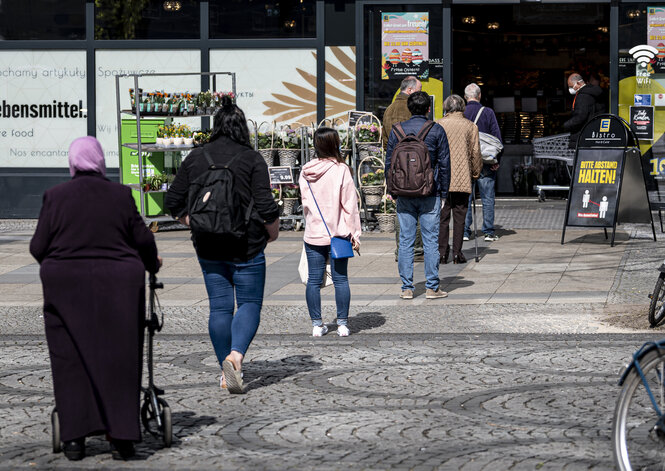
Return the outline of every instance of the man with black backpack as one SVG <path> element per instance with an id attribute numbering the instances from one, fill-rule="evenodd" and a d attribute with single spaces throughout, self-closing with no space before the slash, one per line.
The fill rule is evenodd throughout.
<path id="1" fill-rule="evenodd" d="M 397 215 L 400 226 L 398 268 L 402 284 L 401 299 L 412 299 L 414 291 L 413 278 L 414 246 L 417 221 L 420 221 L 424 250 L 424 259 L 426 282 L 426 299 L 434 299 L 447 297 L 447 293 L 439 289 L 439 276 L 438 271 L 439 261 L 438 238 L 441 204 L 446 200 L 450 179 L 450 163 L 448 141 L 444 129 L 426 117 L 430 106 L 430 99 L 427 93 L 421 91 L 410 94 L 406 105 L 413 116 L 408 120 L 394 125 L 390 133 L 387 148 L 385 165 L 386 179 L 389 193 L 397 199 Z"/>

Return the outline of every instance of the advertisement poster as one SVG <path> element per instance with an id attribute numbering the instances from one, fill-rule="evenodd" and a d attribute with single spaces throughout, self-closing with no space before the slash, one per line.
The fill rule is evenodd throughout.
<path id="1" fill-rule="evenodd" d="M 429 12 L 400 12 L 398 13 L 382 13 L 382 48 L 381 75 L 383 80 L 399 78 L 414 75 L 421 79 L 429 78 Z"/>
<path id="2" fill-rule="evenodd" d="M 567 226 L 612 227 L 615 217 L 620 186 L 621 172 L 624 155 L 624 149 L 591 149 L 579 148 L 578 156 L 571 186 Z"/>
<path id="3" fill-rule="evenodd" d="M 87 135 L 86 51 L 22 51 L 0 51 L 0 167 L 10 168 L 23 167 L 68 168 L 68 149 L 73 139 Z"/>
<path id="4" fill-rule="evenodd" d="M 649 6 L 647 14 L 647 44 L 654 47 L 659 50 L 658 58 L 662 60 L 665 59 L 665 7 L 657 7 Z"/>
<path id="5" fill-rule="evenodd" d="M 638 139 L 649 140 L 653 140 L 654 128 L 654 108 L 651 106 L 632 106 L 630 109 L 630 125 Z"/>

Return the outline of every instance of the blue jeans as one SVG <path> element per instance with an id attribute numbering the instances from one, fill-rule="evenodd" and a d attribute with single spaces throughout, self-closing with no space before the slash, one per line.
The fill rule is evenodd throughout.
<path id="1" fill-rule="evenodd" d="M 330 245 L 320 246 L 304 243 L 308 265 L 308 279 L 306 287 L 306 300 L 309 313 L 313 326 L 322 326 L 320 289 L 324 279 L 326 267 L 326 261 L 330 258 L 331 269 L 332 278 L 335 290 L 335 296 L 337 311 L 337 325 L 347 325 L 350 302 L 350 290 L 347 273 L 348 259 L 333 259 L 329 257 L 330 251 Z"/>
<path id="2" fill-rule="evenodd" d="M 430 196 L 428 197 L 398 197 L 396 211 L 400 226 L 398 264 L 398 268 L 402 284 L 402 289 L 414 290 L 413 279 L 414 246 L 417 220 L 420 222 L 424 251 L 424 259 L 426 282 L 426 288 L 436 290 L 439 286 L 439 277 L 438 273 L 439 261 L 439 250 L 438 245 L 440 214 L 441 209 L 439 196 Z"/>
<path id="3" fill-rule="evenodd" d="M 255 335 L 259 325 L 264 291 L 266 268 L 265 256 L 263 252 L 246 262 L 240 263 L 199 259 L 209 299 L 210 308 L 209 327 L 209 334 L 220 366 L 232 349 L 244 355 Z M 234 316 L 235 298 L 237 298 L 238 308 Z"/>
<path id="4" fill-rule="evenodd" d="M 494 226 L 495 187 L 496 176 L 497 172 L 489 169 L 489 166 L 484 165 L 480 178 L 476 181 L 479 191 L 482 203 L 483 219 L 482 232 L 487 235 L 494 235 L 495 231 Z M 465 221 L 464 235 L 469 237 L 471 233 L 471 226 L 473 222 L 472 209 L 472 199 L 474 195 L 471 193 L 469 200 L 469 204 Z"/>

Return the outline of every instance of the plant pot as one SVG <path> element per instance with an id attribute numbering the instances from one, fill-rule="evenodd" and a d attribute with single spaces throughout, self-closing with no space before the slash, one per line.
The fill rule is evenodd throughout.
<path id="1" fill-rule="evenodd" d="M 164 138 L 158 137 L 156 137 L 155 144 L 157 146 L 163 146 L 164 144 Z"/>
<path id="2" fill-rule="evenodd" d="M 376 216 L 378 222 L 379 230 L 382 232 L 395 232 L 395 228 L 396 214 L 394 213 L 377 213 Z"/>
<path id="3" fill-rule="evenodd" d="M 294 211 L 297 206 L 298 202 L 298 198 L 283 198 L 283 206 L 282 204 L 283 210 L 283 214 L 286 216 L 294 214 Z"/>
<path id="4" fill-rule="evenodd" d="M 173 145 L 179 146 L 183 144 L 183 138 L 181 137 L 174 137 L 173 140 Z"/>
<path id="5" fill-rule="evenodd" d="M 183 140 L 183 144 L 188 146 L 193 145 L 194 139 L 192 138 L 184 138 Z"/>
<path id="6" fill-rule="evenodd" d="M 298 149 L 279 149 L 278 154 L 280 166 L 284 166 L 295 167 L 296 163 L 300 156 L 301 151 Z"/>
<path id="7" fill-rule="evenodd" d="M 264 159 L 268 167 L 272 167 L 274 163 L 273 149 L 259 149 L 258 151 Z"/>
<path id="8" fill-rule="evenodd" d="M 377 185 L 375 186 L 362 186 L 361 189 L 365 198 L 365 204 L 368 206 L 376 206 L 380 205 L 382 201 L 381 201 L 385 191 L 385 187 L 382 185 Z"/>

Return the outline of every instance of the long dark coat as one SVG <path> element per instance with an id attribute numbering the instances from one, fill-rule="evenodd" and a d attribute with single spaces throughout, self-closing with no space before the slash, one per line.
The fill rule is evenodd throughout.
<path id="1" fill-rule="evenodd" d="M 143 329 L 145 310 L 145 270 L 158 271 L 157 249 L 154 238 L 138 213 L 129 188 L 109 181 L 97 173 L 80 172 L 70 181 L 45 191 L 37 228 L 30 245 L 30 252 L 41 265 L 40 272 L 43 287 L 45 327 L 51 362 L 56 406 L 60 417 L 61 439 L 66 441 L 98 433 L 107 433 L 114 439 L 140 440 L 139 408 Z"/>

